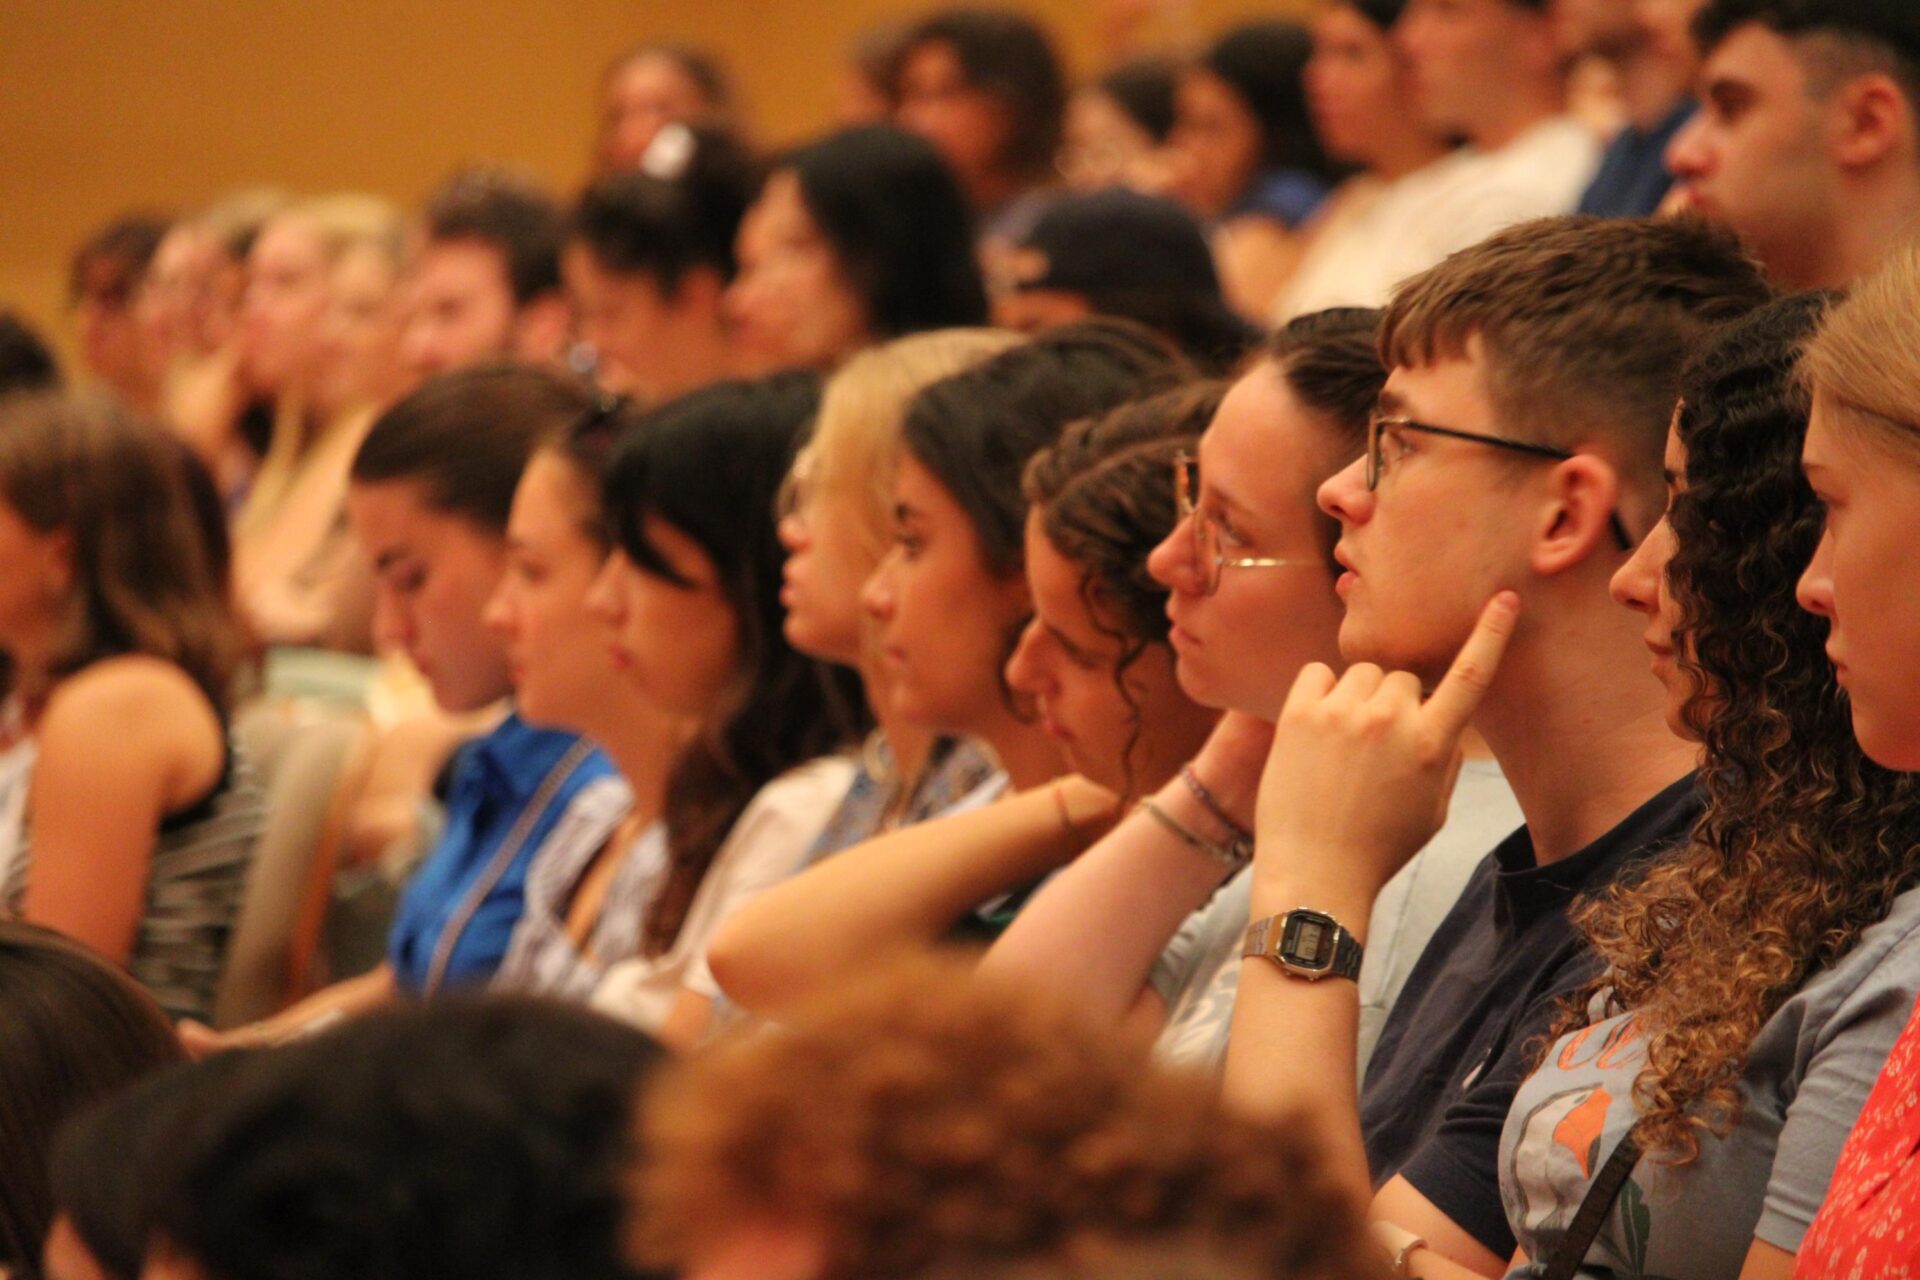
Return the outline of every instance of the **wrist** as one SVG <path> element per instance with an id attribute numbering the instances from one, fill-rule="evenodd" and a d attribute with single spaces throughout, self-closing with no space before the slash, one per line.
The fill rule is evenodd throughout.
<path id="1" fill-rule="evenodd" d="M 1175 778 L 1187 789 L 1208 797 L 1209 808 L 1217 811 L 1220 818 L 1245 831 L 1253 831 L 1261 779 L 1260 771 L 1233 768 L 1203 752 L 1183 769 L 1184 778 Z"/>
<path id="2" fill-rule="evenodd" d="M 1358 942 L 1364 945 L 1367 940 L 1369 923 L 1376 893 L 1336 875 L 1280 876 L 1261 876 L 1257 863 L 1250 891 L 1249 921 L 1257 921 L 1303 908 L 1331 915 Z"/>

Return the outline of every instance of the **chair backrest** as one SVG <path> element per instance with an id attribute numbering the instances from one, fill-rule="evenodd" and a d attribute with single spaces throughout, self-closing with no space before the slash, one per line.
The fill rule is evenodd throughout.
<path id="1" fill-rule="evenodd" d="M 331 837 L 336 797 L 345 765 L 369 732 L 365 716 L 349 707 L 268 698 L 257 701 L 235 714 L 233 729 L 237 744 L 253 759 L 266 795 L 267 818 L 255 852 L 240 913 L 232 933 L 213 1011 L 216 1027 L 231 1027 L 278 1012 L 296 995 L 294 967 L 302 911 L 315 864 Z"/>

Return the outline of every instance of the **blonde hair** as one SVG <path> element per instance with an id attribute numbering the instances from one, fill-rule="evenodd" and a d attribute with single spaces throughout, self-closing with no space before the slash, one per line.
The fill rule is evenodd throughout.
<path id="1" fill-rule="evenodd" d="M 296 200 L 272 215 L 266 223 L 296 222 L 313 231 L 320 242 L 329 273 L 354 249 L 372 249 L 397 271 L 404 264 L 407 242 L 406 220 L 398 207 L 382 198 L 362 193 L 342 193 Z M 277 404 L 269 443 L 258 472 L 236 517 L 236 535 L 253 536 L 269 526 L 289 492 L 294 488 L 315 445 L 333 424 L 309 422 L 307 405 L 295 398 Z M 371 412 L 361 416 L 362 425 L 371 421 Z"/>
<path id="2" fill-rule="evenodd" d="M 1891 448 L 1903 457 L 1920 464 L 1920 272 L 1920 245 L 1910 242 L 1895 250 L 1878 269 L 1863 279 L 1832 309 L 1800 360 L 1800 374 L 1817 405 L 1830 413 L 1834 423 Z"/>
<path id="3" fill-rule="evenodd" d="M 854 355 L 826 385 L 813 434 L 804 454 L 808 483 L 814 492 L 855 495 L 863 545 L 876 566 L 891 542 L 891 485 L 902 447 L 902 426 L 908 406 L 923 388 L 943 378 L 965 370 L 1024 340 L 1017 334 L 992 329 L 960 328 L 925 332 L 900 338 Z"/>

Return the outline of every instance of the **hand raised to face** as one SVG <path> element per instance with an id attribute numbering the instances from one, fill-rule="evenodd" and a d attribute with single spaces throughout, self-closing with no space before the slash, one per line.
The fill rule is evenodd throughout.
<path id="1" fill-rule="evenodd" d="M 1324 890 L 1326 906 L 1371 903 L 1382 887 L 1442 826 L 1460 763 L 1463 734 L 1495 676 L 1519 617 L 1519 598 L 1504 590 L 1486 604 L 1474 629 L 1432 694 L 1424 698 L 1418 678 L 1407 672 L 1386 673 L 1373 664 L 1356 664 L 1337 679 L 1329 667 L 1316 663 L 1301 669 L 1281 713 L 1261 784 L 1257 810 L 1256 881 L 1298 893 Z"/>

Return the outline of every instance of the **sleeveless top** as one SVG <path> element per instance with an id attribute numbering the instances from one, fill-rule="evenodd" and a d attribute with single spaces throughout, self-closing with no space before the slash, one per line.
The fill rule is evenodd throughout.
<path id="1" fill-rule="evenodd" d="M 164 820 L 157 834 L 148 871 L 145 901 L 127 967 L 169 1017 L 209 1020 L 224 966 L 229 938 L 241 908 L 254 850 L 267 816 L 264 792 L 251 761 L 229 736 L 226 768 L 213 791 L 195 805 Z M 31 866 L 31 841 L 27 831 L 28 815 L 22 815 L 16 851 L 0 885 L 0 905 L 9 915 L 20 913 Z"/>

